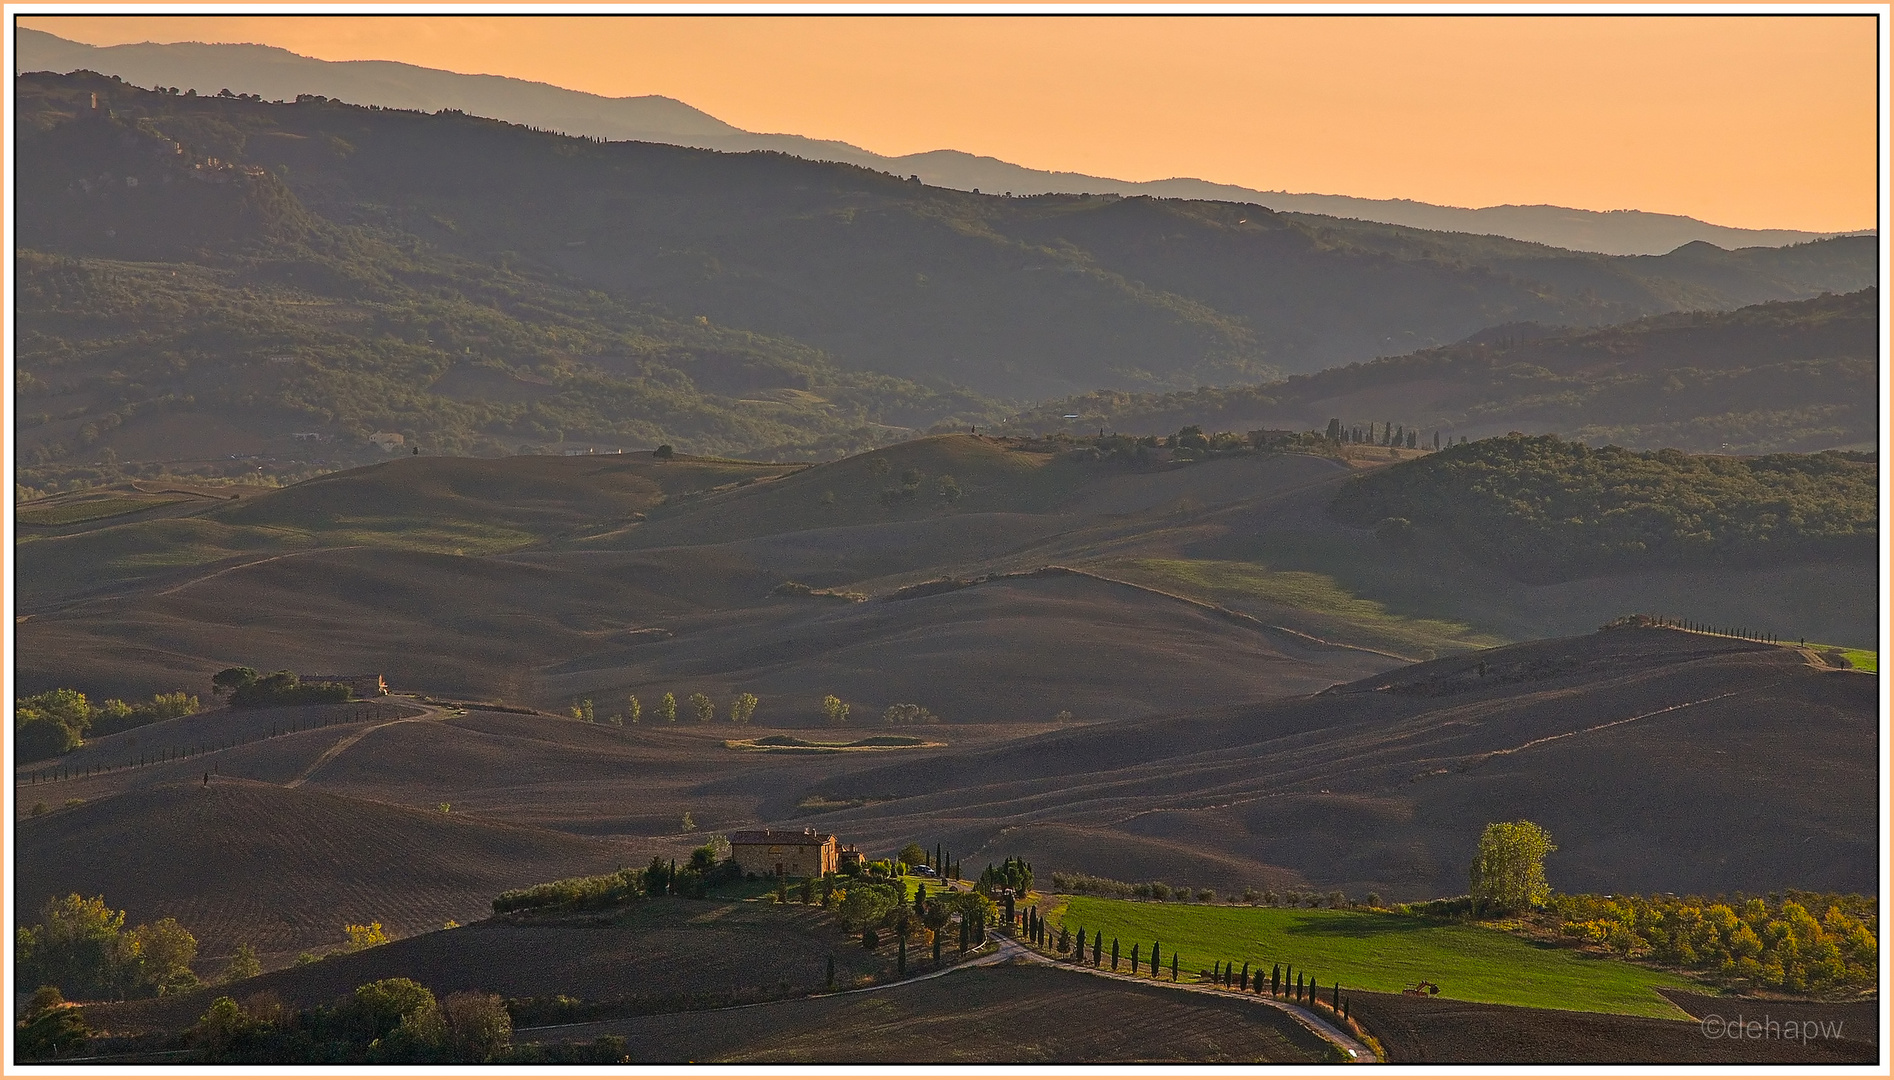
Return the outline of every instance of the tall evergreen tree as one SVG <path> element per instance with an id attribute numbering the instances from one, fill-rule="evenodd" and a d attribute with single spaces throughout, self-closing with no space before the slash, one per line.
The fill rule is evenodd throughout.
<path id="1" fill-rule="evenodd" d="M 1137 974 L 1140 966 L 1140 943 L 1134 943 L 1130 956 L 1131 974 Z"/>
<path id="2" fill-rule="evenodd" d="M 1092 949 L 1092 962 L 1094 967 L 1102 966 L 1102 930 L 1095 933 Z"/>
<path id="3" fill-rule="evenodd" d="M 1280 997 L 1281 985 L 1281 969 L 1282 965 L 1279 963 L 1272 968 L 1272 972 L 1270 980 L 1270 991 L 1272 996 Z"/>
<path id="4" fill-rule="evenodd" d="M 1174 949 L 1170 959 L 1170 969 L 1171 979 L 1174 983 L 1178 981 L 1178 955 Z"/>
<path id="5" fill-rule="evenodd" d="M 1245 960 L 1238 985 L 1238 990 L 1247 991 L 1249 987 L 1250 963 Z"/>
<path id="6" fill-rule="evenodd" d="M 1118 970 L 1120 958 L 1120 945 L 1118 937 L 1114 937 L 1111 947 L 1111 969 L 1114 971 Z"/>

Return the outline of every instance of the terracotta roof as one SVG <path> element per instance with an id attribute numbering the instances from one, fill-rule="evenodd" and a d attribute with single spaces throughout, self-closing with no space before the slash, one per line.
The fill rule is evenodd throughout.
<path id="1" fill-rule="evenodd" d="M 737 831 L 729 835 L 729 842 L 734 845 L 740 844 L 753 845 L 765 844 L 770 845 L 797 845 L 820 846 L 834 841 L 833 835 L 816 833 L 812 831 L 783 831 L 764 829 L 766 830 Z"/>

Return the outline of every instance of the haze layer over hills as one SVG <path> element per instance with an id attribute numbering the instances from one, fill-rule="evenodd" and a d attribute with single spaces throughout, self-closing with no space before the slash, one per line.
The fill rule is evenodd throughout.
<path id="1" fill-rule="evenodd" d="M 1024 195 L 1086 192 L 1249 203 L 1284 212 L 1359 219 L 1433 230 L 1498 235 L 1557 247 L 1614 254 L 1660 254 L 1699 240 L 1723 247 L 1782 246 L 1817 239 L 1825 233 L 1719 227 L 1686 217 L 1633 210 L 1598 212 L 1551 206 L 1445 207 L 1401 199 L 1383 200 L 1253 189 L 1186 178 L 1137 182 L 1028 168 L 950 148 L 888 158 L 839 141 L 742 131 L 674 99 L 657 96 L 609 98 L 513 78 L 459 74 L 388 61 L 323 61 L 268 46 L 190 43 L 89 46 L 25 28 L 17 32 L 16 72 L 89 70 L 119 76 L 136 85 L 191 88 L 206 96 L 225 88 L 278 101 L 313 93 L 357 104 L 427 111 L 456 110 L 572 134 L 734 151 L 774 150 L 813 160 L 847 162 L 949 188 Z"/>

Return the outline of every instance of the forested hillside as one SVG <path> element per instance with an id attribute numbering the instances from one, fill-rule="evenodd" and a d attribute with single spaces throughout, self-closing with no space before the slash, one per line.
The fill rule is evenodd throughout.
<path id="1" fill-rule="evenodd" d="M 1616 447 L 1597 449 L 1551 436 L 1514 436 L 1461 445 L 1354 478 L 1337 493 L 1330 512 L 1345 524 L 1374 529 L 1391 544 L 1413 543 L 1416 530 L 1436 532 L 1475 556 L 1528 581 L 1559 581 L 1615 569 L 1655 564 L 1771 563 L 1823 554 L 1871 555 L 1878 537 L 1878 473 L 1873 463 L 1836 453 L 1741 458 L 1687 455 L 1673 450 L 1639 453 Z"/>
<path id="2" fill-rule="evenodd" d="M 1729 312 L 1672 313 L 1598 329 L 1559 329 L 1530 324 L 1495 326 L 1458 343 L 1266 384 L 1156 394 L 1103 391 L 1047 404 L 1011 420 L 1011 427 L 1041 431 L 1106 427 L 1128 433 L 1169 432 L 1193 424 L 1210 429 L 1246 430 L 1264 426 L 1321 428 L 1332 415 L 1348 426 L 1387 422 L 1476 439 L 1514 429 L 1557 432 L 1589 443 L 1711 452 L 1762 453 L 1867 447 L 1877 443 L 1878 290 L 1871 288 L 1847 294 L 1756 305 Z"/>
<path id="3" fill-rule="evenodd" d="M 1071 195 L 1018 199 L 945 190 L 848 165 L 566 137 L 467 116 L 153 92 L 85 73 L 19 79 L 20 446 L 29 486 L 115 477 L 129 468 L 292 476 L 371 458 L 369 433 L 401 434 L 404 448 L 492 454 L 553 445 L 648 446 L 667 441 L 698 452 L 815 458 L 897 440 L 918 430 L 994 420 L 1034 397 L 1106 387 L 1162 389 L 1245 382 L 1408 346 L 1447 341 L 1508 320 L 1594 325 L 1652 312 L 1805 295 L 1872 278 L 1873 240 L 1839 240 L 1782 251 L 1689 250 L 1653 260 L 1585 255 L 1511 241 L 1286 215 L 1237 204 Z"/>

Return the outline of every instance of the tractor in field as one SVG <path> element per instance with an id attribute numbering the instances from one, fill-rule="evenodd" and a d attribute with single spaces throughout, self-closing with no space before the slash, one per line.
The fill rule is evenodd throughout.
<path id="1" fill-rule="evenodd" d="M 1437 984 L 1427 981 L 1420 981 L 1415 986 L 1403 988 L 1401 994 L 1412 996 L 1431 996 L 1440 994 L 1440 989 Z"/>

